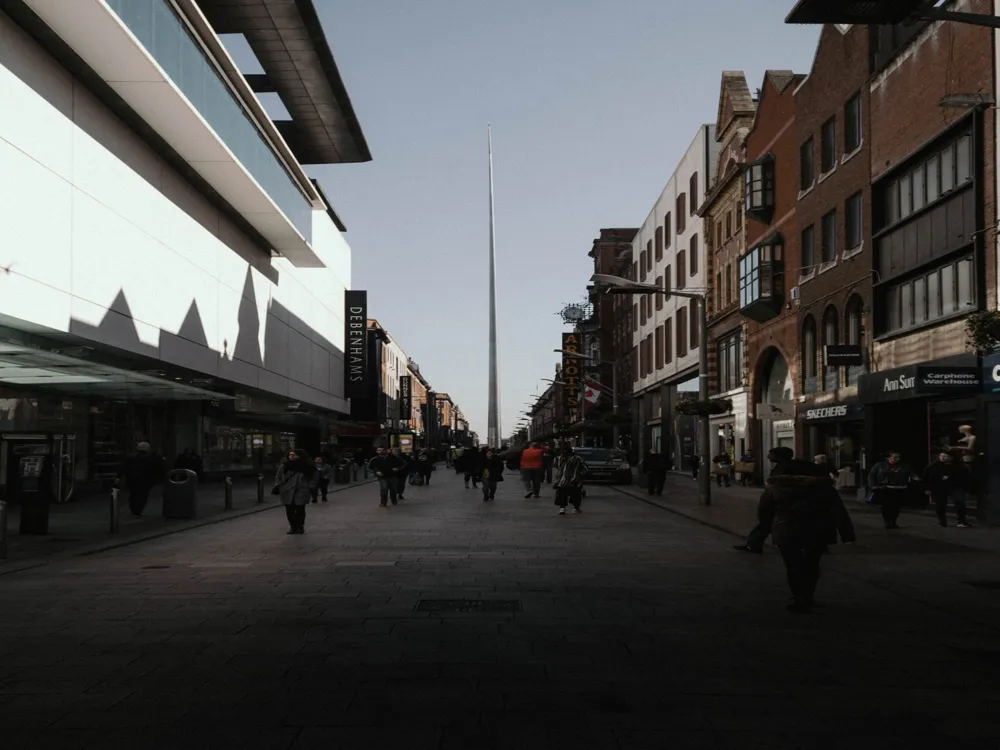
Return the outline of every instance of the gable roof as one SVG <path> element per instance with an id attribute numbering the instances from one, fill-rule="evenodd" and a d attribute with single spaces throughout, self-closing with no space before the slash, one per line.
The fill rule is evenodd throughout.
<path id="1" fill-rule="evenodd" d="M 760 91 L 759 97 L 756 103 L 757 107 L 753 123 L 748 134 L 755 131 L 757 123 L 757 116 L 760 112 L 769 87 L 774 89 L 776 93 L 780 95 L 790 86 L 796 86 L 807 78 L 807 74 L 798 74 L 788 70 L 766 70 L 764 77 L 764 81 Z"/>
<path id="2" fill-rule="evenodd" d="M 716 125 L 716 140 L 721 142 L 730 123 L 735 119 L 741 116 L 752 116 L 756 110 L 756 106 L 746 81 L 745 73 L 741 71 L 724 71 L 722 75 Z"/>

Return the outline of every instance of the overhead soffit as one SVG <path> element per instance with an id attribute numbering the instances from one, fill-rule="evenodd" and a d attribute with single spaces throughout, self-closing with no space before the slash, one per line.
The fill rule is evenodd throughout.
<path id="1" fill-rule="evenodd" d="M 292 121 L 276 121 L 276 125 L 300 162 L 306 164 L 330 164 L 368 161 L 372 158 L 345 86 L 341 78 L 312 0 L 198 0 L 199 6 L 217 34 L 243 34 L 265 72 L 264 76 L 246 76 L 256 92 L 277 92 L 291 117 Z"/>
<path id="2" fill-rule="evenodd" d="M 927 0 L 799 0 L 786 18 L 786 23 L 795 24 L 821 24 L 825 23 L 890 25 L 902 22 L 920 8 L 929 4 Z"/>

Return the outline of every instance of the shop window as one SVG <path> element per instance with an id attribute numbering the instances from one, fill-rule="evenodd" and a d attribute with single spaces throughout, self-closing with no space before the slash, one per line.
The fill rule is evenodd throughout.
<path id="1" fill-rule="evenodd" d="M 803 324 L 802 337 L 802 358 L 803 392 L 807 394 L 813 394 L 817 392 L 817 379 L 816 368 L 817 364 L 816 329 L 815 322 L 812 316 L 808 316 Z"/>
<path id="2" fill-rule="evenodd" d="M 845 206 L 845 251 L 851 251 L 862 245 L 862 193 L 859 191 L 847 199 Z"/>
<path id="3" fill-rule="evenodd" d="M 783 249 L 781 237 L 776 234 L 756 246 L 739 259 L 739 290 L 740 308 L 743 315 L 758 322 L 764 322 L 780 314 L 784 300 Z"/>
<path id="4" fill-rule="evenodd" d="M 745 208 L 747 215 L 765 224 L 769 224 L 773 215 L 775 204 L 775 164 L 773 156 L 769 154 L 764 157 L 748 165 L 744 172 L 744 192 Z"/>
<path id="5" fill-rule="evenodd" d="M 836 132 L 836 118 L 832 117 L 821 126 L 821 142 L 820 147 L 821 163 L 820 168 L 821 174 L 825 174 L 831 171 L 836 165 L 837 155 Z"/>
<path id="6" fill-rule="evenodd" d="M 699 238 L 697 234 L 691 236 L 690 243 L 689 264 L 690 266 L 689 273 L 691 277 L 697 275 L 699 268 Z"/>
<path id="7" fill-rule="evenodd" d="M 839 344 L 838 317 L 837 311 L 833 306 L 829 306 L 824 314 L 824 320 L 823 325 L 824 329 L 823 338 L 824 351 L 827 346 Z M 823 382 L 824 390 L 836 390 L 839 386 L 839 368 L 835 367 L 829 367 L 824 365 L 823 372 Z"/>
<path id="8" fill-rule="evenodd" d="M 814 139 L 810 137 L 800 148 L 800 190 L 805 191 L 812 187 L 815 179 L 814 166 Z"/>
<path id="9" fill-rule="evenodd" d="M 890 285 L 882 294 L 882 310 L 880 332 L 884 334 L 903 330 L 953 316 L 973 312 L 978 306 L 976 287 L 975 268 L 972 257 L 967 257 L 949 262 L 931 271 L 901 283 Z"/>
<path id="10" fill-rule="evenodd" d="M 862 142 L 862 124 L 861 101 L 860 94 L 856 94 L 845 104 L 844 117 L 844 148 L 845 154 L 851 154 L 859 148 Z"/>

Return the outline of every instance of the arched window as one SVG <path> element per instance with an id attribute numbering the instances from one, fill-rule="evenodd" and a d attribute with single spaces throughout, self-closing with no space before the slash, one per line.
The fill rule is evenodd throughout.
<path id="1" fill-rule="evenodd" d="M 847 302 L 845 317 L 845 344 L 861 346 L 864 357 L 864 306 L 861 297 L 854 295 Z M 864 365 L 847 367 L 847 385 L 856 385 L 860 376 L 865 370 Z"/>
<path id="2" fill-rule="evenodd" d="M 817 356 L 816 325 L 813 316 L 808 316 L 803 323 L 802 334 L 802 368 L 803 390 L 804 394 L 813 394 L 817 392 Z"/>
<path id="3" fill-rule="evenodd" d="M 824 313 L 823 324 L 823 347 L 839 344 L 839 320 L 837 311 L 835 307 L 829 306 Z M 823 377 L 824 390 L 834 390 L 839 388 L 840 380 L 840 371 L 838 367 L 824 367 L 824 379 Z"/>

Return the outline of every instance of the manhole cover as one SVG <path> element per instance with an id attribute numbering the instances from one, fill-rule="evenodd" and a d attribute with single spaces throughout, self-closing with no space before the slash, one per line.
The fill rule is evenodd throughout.
<path id="1" fill-rule="evenodd" d="M 142 569 L 149 570 L 156 570 L 167 569 L 172 566 L 166 565 L 148 565 L 142 567 Z"/>
<path id="2" fill-rule="evenodd" d="M 82 541 L 82 539 L 78 538 L 49 538 L 47 541 L 51 543 L 70 543 Z"/>
<path id="3" fill-rule="evenodd" d="M 970 586 L 986 590 L 1000 590 L 1000 580 L 986 580 L 984 581 L 966 581 L 965 583 Z"/>
<path id="4" fill-rule="evenodd" d="M 470 600 L 421 600 L 418 604 L 416 610 L 420 612 L 451 613 L 509 613 L 521 611 L 521 602 L 517 600 L 494 600 L 472 599 Z"/>

